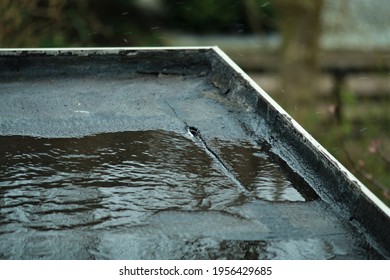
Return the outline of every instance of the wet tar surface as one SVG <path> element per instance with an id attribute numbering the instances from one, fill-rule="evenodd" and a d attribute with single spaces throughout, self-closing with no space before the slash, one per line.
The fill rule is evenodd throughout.
<path id="1" fill-rule="evenodd" d="M 172 75 L 136 75 L 105 80 L 100 77 L 64 77 L 60 79 L 13 79 L 0 83 L 0 258 L 5 259 L 370 259 L 383 258 L 353 226 L 341 218 L 320 197 L 307 192 L 303 181 L 296 180 L 247 133 L 234 114 L 218 101 L 218 93 L 205 77 Z"/>
<path id="2" fill-rule="evenodd" d="M 231 175 L 198 144 L 191 136 L 162 131 L 126 132 L 106 133 L 78 138 L 39 138 L 24 136 L 1 136 L 1 209 L 0 252 L 2 258 L 30 259 L 136 259 L 140 258 L 177 259 L 222 259 L 265 259 L 360 258 L 375 257 L 375 252 L 366 247 L 336 218 L 324 214 L 321 201 L 307 201 L 296 186 L 287 179 L 282 170 L 255 146 L 248 142 L 217 141 L 213 145 L 221 151 L 221 158 L 232 173 Z"/>

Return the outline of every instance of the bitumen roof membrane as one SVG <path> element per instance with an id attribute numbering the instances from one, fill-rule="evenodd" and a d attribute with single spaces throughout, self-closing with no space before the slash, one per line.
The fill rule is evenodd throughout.
<path id="1" fill-rule="evenodd" d="M 386 208 L 368 195 L 360 183 L 332 158 L 262 91 L 257 88 L 215 48 L 196 49 L 102 50 L 8 50 L 0 55 L 0 257 L 4 259 L 378 259 L 389 258 L 389 218 Z"/>

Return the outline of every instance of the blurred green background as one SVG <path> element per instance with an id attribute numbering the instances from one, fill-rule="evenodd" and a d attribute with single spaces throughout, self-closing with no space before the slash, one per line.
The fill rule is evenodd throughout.
<path id="1" fill-rule="evenodd" d="M 390 203 L 390 0 L 295 0 L 244 0 L 240 1 L 192 0 L 173 1 L 165 0 L 123 0 L 103 1 L 81 0 L 0 0 L 0 48 L 48 47 L 96 47 L 218 45 L 307 130 L 354 174 L 388 205 Z"/>

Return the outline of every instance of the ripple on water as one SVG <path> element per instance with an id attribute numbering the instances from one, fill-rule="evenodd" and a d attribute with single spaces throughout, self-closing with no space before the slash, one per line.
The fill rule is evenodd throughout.
<path id="1" fill-rule="evenodd" d="M 271 201 L 305 201 L 291 184 L 267 157 L 248 143 L 238 143 L 218 142 L 218 149 L 221 153 L 221 158 L 230 166 L 235 177 L 247 188 L 248 192 L 243 191 L 221 170 L 219 165 L 203 148 L 192 140 L 176 133 L 159 131 L 145 131 L 141 132 L 130 132 L 108 133 L 80 138 L 57 138 L 53 139 L 18 136 L 8 136 L 0 137 L 0 201 L 1 213 L 0 218 L 2 241 L 0 241 L 0 257 L 5 257 L 4 251 L 13 252 L 14 256 L 21 254 L 21 258 L 35 256 L 30 252 L 20 253 L 24 245 L 9 236 L 17 236 L 21 240 L 36 240 L 36 247 L 43 247 L 37 251 L 35 257 L 40 259 L 42 254 L 48 258 L 55 256 L 46 253 L 56 241 L 45 243 L 40 235 L 53 237 L 49 240 L 60 240 L 61 232 L 70 232 L 75 238 L 83 232 L 97 239 L 115 234 L 128 233 L 139 227 L 147 226 L 153 231 L 159 229 L 164 236 L 173 236 L 175 232 L 192 231 L 191 239 L 203 238 L 204 232 L 209 232 L 208 237 L 212 236 L 216 237 L 221 230 L 226 234 L 237 239 L 243 234 L 251 235 L 244 228 L 251 228 L 250 232 L 262 234 L 267 231 L 265 226 L 229 216 L 225 210 L 230 207 L 242 205 L 253 199 L 263 199 Z M 74 252 L 76 258 L 83 258 L 86 253 Z M 221 226 L 226 223 L 230 225 L 229 231 Z M 8 250 L 9 242 L 16 246 Z"/>

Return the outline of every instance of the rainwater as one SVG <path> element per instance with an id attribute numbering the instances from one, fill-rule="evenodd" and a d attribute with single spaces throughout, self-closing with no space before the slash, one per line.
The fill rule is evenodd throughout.
<path id="1" fill-rule="evenodd" d="M 192 259 L 221 259 L 298 258 L 308 257 L 333 258 L 337 253 L 348 254 L 348 249 L 340 248 L 332 242 L 309 237 L 304 240 L 280 240 L 286 232 L 286 228 L 278 230 L 278 223 L 285 227 L 282 217 L 279 222 L 262 221 L 253 209 L 278 213 L 270 208 L 274 204 L 305 204 L 306 199 L 287 178 L 282 170 L 258 147 L 246 141 L 239 142 L 216 140 L 208 144 L 218 157 L 214 159 L 192 136 L 157 130 L 151 131 L 105 133 L 79 138 L 41 138 L 26 136 L 0 136 L 0 258 L 5 259 Z M 315 251 L 308 255 L 308 251 L 311 247 Z"/>

